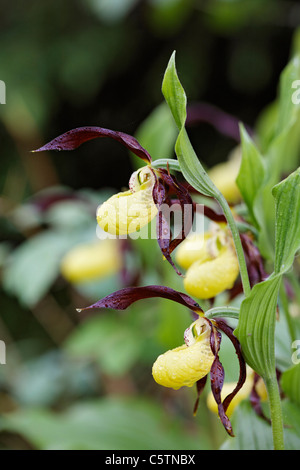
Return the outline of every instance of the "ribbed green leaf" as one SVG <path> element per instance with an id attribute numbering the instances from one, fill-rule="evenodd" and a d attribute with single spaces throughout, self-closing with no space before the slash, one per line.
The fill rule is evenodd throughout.
<path id="1" fill-rule="evenodd" d="M 270 377 L 274 374 L 275 368 L 275 356 L 274 339 L 276 315 L 276 308 L 281 276 L 274 276 L 265 281 L 255 285 L 252 290 L 250 295 L 243 301 L 240 308 L 239 322 L 235 333 L 241 344 L 243 354 L 248 364 L 260 375 L 264 377 Z"/>
<path id="2" fill-rule="evenodd" d="M 175 146 L 175 151 L 183 174 L 186 180 L 197 190 L 205 195 L 213 197 L 217 197 L 220 193 L 208 176 L 201 164 L 191 144 L 187 133 L 185 129 L 186 113 L 186 105 L 187 101 L 185 92 L 179 80 L 176 69 L 175 62 L 175 51 L 171 57 L 164 75 L 162 87 L 162 91 L 172 113 L 176 124 L 179 130 L 179 134 Z"/>
<path id="3" fill-rule="evenodd" d="M 296 171 L 291 174 L 284 180 L 273 188 L 272 193 L 275 198 L 276 214 L 276 228 L 275 251 L 275 273 L 283 273 L 289 270 L 294 260 L 295 254 L 300 247 L 300 226 L 299 222 L 300 206 L 300 166 Z"/>

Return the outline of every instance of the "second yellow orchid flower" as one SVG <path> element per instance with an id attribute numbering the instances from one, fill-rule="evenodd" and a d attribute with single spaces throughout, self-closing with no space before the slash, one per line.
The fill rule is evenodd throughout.
<path id="1" fill-rule="evenodd" d="M 176 259 L 179 265 L 187 270 L 184 281 L 184 287 L 189 294 L 202 299 L 207 299 L 212 298 L 225 290 L 232 288 L 239 274 L 239 266 L 231 236 L 226 228 L 219 228 L 215 231 L 206 232 L 204 235 L 199 234 L 185 240 L 181 244 L 178 248 L 176 255 Z"/>

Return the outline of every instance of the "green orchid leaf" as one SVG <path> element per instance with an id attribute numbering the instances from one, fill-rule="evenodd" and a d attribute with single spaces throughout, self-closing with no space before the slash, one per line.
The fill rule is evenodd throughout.
<path id="1" fill-rule="evenodd" d="M 278 179 L 272 184 L 276 184 L 279 181 L 282 174 L 287 174 L 295 170 L 299 163 L 300 136 L 299 132 L 300 112 L 299 78 L 300 76 L 300 55 L 296 54 L 289 62 L 280 75 L 279 92 L 277 100 L 277 121 L 274 127 L 274 132 L 272 141 L 271 141 L 266 155 L 271 175 Z"/>
<path id="2" fill-rule="evenodd" d="M 162 92 L 171 111 L 176 124 L 179 130 L 179 134 L 175 146 L 175 151 L 183 174 L 185 178 L 196 190 L 205 195 L 213 197 L 218 197 L 220 193 L 208 176 L 200 162 L 192 146 L 185 128 L 186 114 L 186 108 L 187 100 L 185 92 L 179 80 L 176 69 L 175 62 L 175 52 L 173 52 L 164 75 L 162 87 Z"/>
<path id="3" fill-rule="evenodd" d="M 250 291 L 250 286 L 244 254 L 239 234 L 230 208 L 224 196 L 216 187 L 204 169 L 197 156 L 192 146 L 185 128 L 186 114 L 186 95 L 178 77 L 175 65 L 175 51 L 171 57 L 164 76 L 162 87 L 163 94 L 170 108 L 179 131 L 175 146 L 175 150 L 183 176 L 191 186 L 204 195 L 215 198 L 221 206 L 231 231 L 240 266 L 240 272 L 244 291 L 247 296 Z"/>
<path id="4" fill-rule="evenodd" d="M 298 80 L 300 75 L 300 55 L 297 55 L 299 51 L 295 51 L 295 54 L 281 73 L 280 80 L 278 97 L 273 104 L 273 113 L 271 121 L 267 122 L 265 126 L 270 133 L 266 138 L 267 142 L 262 142 L 264 155 L 265 177 L 263 184 L 255 200 L 255 206 L 254 211 L 260 230 L 258 241 L 258 247 L 265 258 L 274 262 L 274 258 L 275 236 L 274 238 L 275 213 L 274 200 L 272 194 L 272 188 L 281 181 L 283 175 L 288 174 L 296 169 L 299 164 L 300 136 L 299 131 L 300 115 L 299 84 L 297 89 Z M 264 136 L 260 136 L 260 141 L 264 140 Z"/>
<path id="5" fill-rule="evenodd" d="M 243 125 L 240 125 L 241 144 L 242 152 L 242 159 L 239 173 L 236 181 L 245 203 L 247 205 L 252 222 L 258 227 L 258 223 L 255 214 L 255 205 L 254 203 L 257 195 L 263 183 L 265 173 L 264 162 L 262 157 L 259 151 Z"/>
<path id="6" fill-rule="evenodd" d="M 240 127 L 241 140 L 242 158 L 239 174 L 236 181 L 245 203 L 248 209 L 251 223 L 258 229 L 257 239 L 259 248 L 264 257 L 273 261 L 274 255 L 274 223 L 275 215 L 274 200 L 271 192 L 272 188 L 277 181 L 277 179 L 270 181 L 270 171 L 267 170 L 267 162 L 260 152 L 255 143 L 249 135 L 242 124 Z"/>
<path id="7" fill-rule="evenodd" d="M 289 62 L 282 72 L 280 78 L 280 82 L 278 119 L 277 128 L 277 134 L 279 134 L 299 116 L 300 109 L 299 96 L 299 92 L 297 93 L 296 81 L 299 80 L 300 68 L 300 55 L 296 54 Z"/>
<path id="8" fill-rule="evenodd" d="M 295 254 L 300 247 L 300 227 L 299 223 L 300 203 L 300 166 L 296 171 L 291 174 L 284 180 L 274 187 L 272 193 L 275 198 L 276 217 L 275 242 L 275 273 L 284 273 L 289 270 L 293 263 Z"/>
<path id="9" fill-rule="evenodd" d="M 281 276 L 274 276 L 254 286 L 250 294 L 242 303 L 240 308 L 239 321 L 235 334 L 238 338 L 242 347 L 242 351 L 246 361 L 257 373 L 263 377 L 270 377 L 274 374 L 275 368 L 275 352 L 274 341 L 277 301 L 281 278 Z"/>
<path id="10" fill-rule="evenodd" d="M 281 386 L 283 391 L 288 398 L 293 402 L 300 405 L 300 390 L 299 386 L 300 382 L 300 363 L 293 366 L 285 371 L 283 373 L 281 377 Z"/>

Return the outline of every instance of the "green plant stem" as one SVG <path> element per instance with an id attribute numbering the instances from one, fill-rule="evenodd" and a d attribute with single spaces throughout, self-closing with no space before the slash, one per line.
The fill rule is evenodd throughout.
<path id="1" fill-rule="evenodd" d="M 267 388 L 270 410 L 272 429 L 274 450 L 283 450 L 284 448 L 283 421 L 282 414 L 281 402 L 275 369 L 274 371 L 274 376 L 270 378 L 265 379 L 266 388 Z M 246 297 L 250 294 L 251 290 L 248 274 L 244 253 L 238 229 L 233 216 L 227 202 L 222 195 L 217 200 L 222 208 L 231 231 L 240 267 L 240 273 L 242 281 L 244 293 Z"/>
<path id="2" fill-rule="evenodd" d="M 151 164 L 151 167 L 156 168 L 163 168 L 167 169 L 168 168 L 171 170 L 181 172 L 181 169 L 178 161 L 174 159 L 156 159 L 158 160 L 154 160 Z"/>
<path id="3" fill-rule="evenodd" d="M 238 229 L 234 219 L 233 215 L 227 202 L 223 195 L 221 194 L 216 198 L 218 201 L 223 211 L 232 234 L 233 240 L 235 247 L 240 269 L 240 274 L 242 282 L 244 293 L 246 297 L 250 294 L 251 290 L 245 258 L 243 249 Z"/>
<path id="4" fill-rule="evenodd" d="M 240 318 L 239 317 L 239 309 L 234 307 L 229 306 L 225 306 L 223 307 L 214 307 L 210 309 L 205 312 L 205 316 L 206 318 L 225 317 L 236 319 Z"/>
<path id="5" fill-rule="evenodd" d="M 282 413 L 281 402 L 278 384 L 276 376 L 264 379 L 266 387 L 268 394 L 270 410 L 270 414 L 272 427 L 274 450 L 284 450 L 284 445 L 283 422 Z"/>

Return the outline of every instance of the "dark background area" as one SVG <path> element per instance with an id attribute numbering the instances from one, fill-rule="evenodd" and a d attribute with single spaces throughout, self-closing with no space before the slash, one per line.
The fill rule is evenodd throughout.
<path id="1" fill-rule="evenodd" d="M 263 108 L 275 98 L 279 75 L 289 56 L 294 29 L 299 21 L 299 2 L 285 1 L 236 1 L 232 2 L 204 1 L 149 1 L 123 2 L 123 6 L 128 4 L 128 11 L 118 11 L 118 2 L 102 2 L 108 8 L 100 10 L 101 1 L 58 1 L 3 2 L 1 21 L 1 49 L 0 53 L 1 75 L 7 86 L 7 106 L 0 109 L 3 118 L 1 126 L 1 187 L 10 194 L 14 192 L 7 176 L 11 178 L 26 175 L 30 192 L 58 182 L 76 189 L 83 187 L 99 188 L 104 185 L 123 187 L 131 173 L 129 157 L 124 149 L 114 142 L 104 140 L 83 145 L 74 155 L 58 154 L 32 156 L 28 151 L 72 128 L 87 125 L 105 127 L 133 134 L 150 112 L 162 101 L 161 86 L 163 74 L 171 53 L 176 49 L 177 67 L 190 104 L 201 101 L 214 105 L 252 126 Z M 224 159 L 234 143 L 220 135 L 209 125 L 201 124 L 190 128 L 191 138 L 204 163 L 210 166 Z"/>

